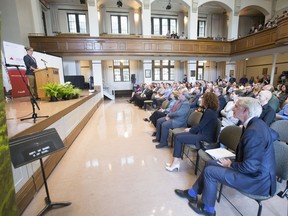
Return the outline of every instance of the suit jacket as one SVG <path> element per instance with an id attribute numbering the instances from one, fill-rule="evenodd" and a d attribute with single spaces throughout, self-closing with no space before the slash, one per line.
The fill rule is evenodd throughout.
<path id="1" fill-rule="evenodd" d="M 172 122 L 172 127 L 174 128 L 185 127 L 187 125 L 187 121 L 190 109 L 190 105 L 188 101 L 186 100 L 184 100 L 181 104 L 177 106 L 176 110 L 172 112 L 171 110 L 169 114 L 166 115 L 170 118 L 170 119 Z M 176 102 L 176 104 L 175 107 L 177 104 Z M 173 111 L 173 108 L 172 109 Z"/>
<path id="2" fill-rule="evenodd" d="M 198 125 L 196 125 L 190 129 L 189 133 L 201 135 L 206 138 L 202 140 L 213 142 L 216 142 L 218 137 L 215 133 L 217 132 L 216 128 L 218 123 L 218 118 L 217 120 L 218 114 L 218 112 L 211 109 L 206 109 L 202 116 L 200 121 Z"/>
<path id="3" fill-rule="evenodd" d="M 263 120 L 269 127 L 274 120 L 276 116 L 276 114 L 274 110 L 273 110 L 269 104 L 265 104 L 267 105 L 262 106 L 262 112 L 259 118 Z"/>
<path id="4" fill-rule="evenodd" d="M 233 179 L 237 184 L 237 189 L 253 194 L 258 195 L 274 195 L 276 188 L 276 166 L 273 142 L 277 137 L 278 134 L 267 126 L 263 121 L 256 117 L 250 120 L 240 139 L 236 152 L 236 159 L 232 162 L 231 167 L 236 173 L 233 174 Z M 237 176 L 238 171 L 241 175 Z"/>
<path id="5" fill-rule="evenodd" d="M 26 75 L 34 75 L 34 71 L 30 68 L 31 66 L 36 69 L 37 68 L 37 64 L 35 58 L 32 57 L 27 54 L 27 56 L 26 54 L 23 58 L 26 68 Z"/>

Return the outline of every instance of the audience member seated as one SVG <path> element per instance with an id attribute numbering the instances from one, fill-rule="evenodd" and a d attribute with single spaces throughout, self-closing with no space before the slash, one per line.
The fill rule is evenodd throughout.
<path id="1" fill-rule="evenodd" d="M 249 194 L 263 196 L 273 196 L 276 191 L 276 176 L 275 171 L 276 167 L 275 156 L 273 145 L 273 141 L 277 139 L 277 134 L 270 129 L 263 121 L 258 118 L 260 116 L 262 109 L 257 100 L 253 98 L 246 97 L 244 98 L 239 98 L 234 109 L 234 114 L 243 124 L 245 128 L 237 148 L 235 162 L 228 159 L 211 160 L 207 162 L 205 167 L 201 174 L 193 185 L 191 189 L 183 190 L 176 189 L 175 192 L 179 197 L 188 199 L 189 205 L 197 214 L 209 216 L 216 216 L 215 205 L 217 194 L 217 185 L 220 183 Z M 198 202 L 198 195 L 202 194 L 201 202 Z"/>
<path id="2" fill-rule="evenodd" d="M 251 85 L 247 83 L 245 87 L 245 91 L 244 92 L 243 97 L 255 97 L 254 92 L 253 94 L 253 89 L 252 85 Z"/>
<path id="3" fill-rule="evenodd" d="M 215 142 L 215 137 L 217 137 L 215 128 L 217 127 L 218 121 L 217 116 L 218 118 L 218 110 L 219 106 L 218 97 L 214 93 L 208 92 L 203 94 L 202 104 L 205 110 L 199 124 L 191 128 L 184 129 L 183 133 L 176 134 L 174 137 L 174 142 L 173 161 L 166 166 L 166 170 L 170 171 L 179 170 L 180 166 L 180 160 L 182 156 L 183 148 L 183 144 L 192 144 L 196 146 L 196 148 L 200 148 L 200 141 Z"/>
<path id="4" fill-rule="evenodd" d="M 173 30 L 172 33 L 170 37 L 172 39 L 178 39 L 177 32 L 176 34 Z"/>
<path id="5" fill-rule="evenodd" d="M 168 100 L 169 97 L 171 93 L 172 89 L 171 90 L 171 85 L 170 83 L 166 83 L 165 85 L 165 89 L 163 95 L 160 94 L 155 96 L 153 100 L 153 104 L 152 104 L 154 108 L 159 108 L 163 102 L 164 100 Z"/>
<path id="6" fill-rule="evenodd" d="M 170 31 L 167 31 L 166 36 L 167 40 L 169 38 L 171 38 L 171 36 Z"/>
<path id="7" fill-rule="evenodd" d="M 150 120 L 155 127 L 156 127 L 157 120 L 162 117 L 165 117 L 172 109 L 176 103 L 178 99 L 179 95 L 179 92 L 177 91 L 172 91 L 172 93 L 170 95 L 169 105 L 168 108 L 164 109 L 161 108 L 152 113 L 152 114 L 149 118 L 144 118 L 144 121 L 150 122 Z M 154 132 L 152 136 L 156 136 L 156 132 Z"/>
<path id="8" fill-rule="evenodd" d="M 243 93 L 242 90 L 234 90 L 230 96 L 230 101 L 228 102 L 223 110 L 221 110 L 222 120 L 222 124 L 223 128 L 228 126 L 231 125 L 237 125 L 237 124 L 239 121 L 239 119 L 235 118 L 233 114 L 233 110 L 235 105 L 238 100 L 239 95 L 241 97 Z"/>
<path id="9" fill-rule="evenodd" d="M 272 96 L 268 103 L 271 108 L 276 112 L 278 112 L 280 106 L 278 97 L 274 94 L 274 86 L 270 84 L 264 86 L 263 85 L 262 90 L 267 90 L 271 92 L 272 94 Z"/>
<path id="10" fill-rule="evenodd" d="M 271 92 L 266 90 L 262 90 L 257 97 L 258 101 L 259 99 L 260 104 L 262 107 L 262 112 L 259 118 L 263 120 L 269 127 L 274 120 L 276 115 L 276 114 L 274 110 L 272 108 L 268 103 L 271 98 L 272 98 L 272 94 Z"/>
<path id="11" fill-rule="evenodd" d="M 190 102 L 190 109 L 196 110 L 199 106 L 200 104 L 200 100 L 199 100 L 202 95 L 200 87 L 195 87 L 194 89 L 192 98 Z"/>
<path id="12" fill-rule="evenodd" d="M 248 83 L 248 77 L 247 79 L 246 75 L 244 75 L 240 78 L 239 83 L 242 84 L 243 86 L 247 85 L 245 84 Z"/>
<path id="13" fill-rule="evenodd" d="M 131 97 L 128 101 L 130 103 L 134 102 L 132 103 L 134 103 L 136 96 L 136 95 L 140 95 L 144 89 L 143 86 L 143 84 L 141 84 L 138 86 L 139 87 L 134 90 L 136 91 L 133 91 Z"/>
<path id="14" fill-rule="evenodd" d="M 288 104 L 287 104 L 282 108 L 283 109 L 276 114 L 276 119 L 279 120 L 288 120 Z"/>
<path id="15" fill-rule="evenodd" d="M 280 105 L 281 108 L 283 105 L 283 104 L 287 98 L 288 96 L 288 85 L 286 85 L 282 84 L 281 86 L 281 90 L 278 96 L 279 101 Z"/>
<path id="16" fill-rule="evenodd" d="M 222 96 L 223 90 L 221 87 L 214 87 L 213 92 L 214 90 L 214 94 L 218 97 L 219 106 L 218 111 L 218 117 L 221 117 L 221 113 L 220 113 L 222 109 L 224 109 L 225 106 L 227 102 L 223 95 Z"/>
<path id="17" fill-rule="evenodd" d="M 156 139 L 152 140 L 154 142 L 161 142 L 155 147 L 158 148 L 167 147 L 168 145 L 168 141 L 169 129 L 183 127 L 185 127 L 190 109 L 189 103 L 186 98 L 183 91 L 179 91 L 179 99 L 178 101 L 172 109 L 170 113 L 168 113 L 166 117 L 163 117 L 157 120 L 156 127 Z"/>
<path id="18" fill-rule="evenodd" d="M 144 90 L 140 95 L 136 93 L 135 102 L 134 104 L 141 108 L 144 107 L 144 101 L 146 100 L 150 100 L 152 96 L 153 93 L 152 88 L 152 84 L 148 84 L 150 85 L 145 85 L 145 89 Z"/>
<path id="19" fill-rule="evenodd" d="M 183 31 L 182 33 L 179 37 L 179 39 L 186 39 L 186 37 Z"/>
<path id="20" fill-rule="evenodd" d="M 254 76 L 251 76 L 248 82 L 251 86 L 252 85 L 255 83 Z"/>

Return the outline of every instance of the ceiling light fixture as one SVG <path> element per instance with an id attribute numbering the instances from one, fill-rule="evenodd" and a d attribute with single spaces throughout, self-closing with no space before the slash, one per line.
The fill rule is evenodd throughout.
<path id="1" fill-rule="evenodd" d="M 118 7 L 118 8 L 122 7 L 123 4 L 121 0 L 118 0 L 116 3 L 116 4 Z"/>
<path id="2" fill-rule="evenodd" d="M 169 0 L 169 2 L 167 6 L 166 5 L 166 10 L 170 10 L 172 8 L 171 5 L 171 0 Z"/>

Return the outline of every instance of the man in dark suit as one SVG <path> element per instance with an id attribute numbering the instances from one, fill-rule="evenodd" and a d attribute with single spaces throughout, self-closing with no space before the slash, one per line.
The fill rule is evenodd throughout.
<path id="1" fill-rule="evenodd" d="M 242 135 L 236 151 L 236 157 L 235 162 L 227 159 L 212 160 L 208 162 L 203 171 L 190 190 L 180 190 L 176 189 L 175 192 L 178 196 L 189 199 L 189 205 L 197 214 L 213 216 L 216 215 L 215 204 L 217 193 L 217 184 L 218 182 L 241 191 L 251 194 L 265 196 L 274 195 L 276 188 L 276 175 L 275 173 L 276 165 L 273 144 L 274 139 L 276 139 L 278 134 L 270 129 L 259 117 L 263 109 L 256 99 L 248 97 L 240 97 L 233 110 L 235 119 L 236 117 L 242 122 L 245 129 Z M 202 194 L 202 204 L 198 203 L 198 194 Z"/>
<path id="2" fill-rule="evenodd" d="M 27 53 L 23 58 L 26 68 L 26 75 L 28 79 L 29 83 L 30 90 L 33 96 L 37 99 L 38 99 L 37 89 L 35 77 L 34 72 L 34 70 L 38 69 L 36 59 L 32 56 L 33 54 L 33 48 L 31 47 L 26 47 L 25 49 Z"/>
<path id="3" fill-rule="evenodd" d="M 258 95 L 257 98 L 259 101 L 262 107 L 262 112 L 260 116 L 260 120 L 261 118 L 269 127 L 271 124 L 274 120 L 276 116 L 276 113 L 268 103 L 272 96 L 272 93 L 270 91 L 266 90 L 262 90 Z"/>
<path id="4" fill-rule="evenodd" d="M 161 118 L 157 120 L 156 127 L 156 139 L 151 140 L 154 142 L 160 142 L 156 147 L 156 148 L 160 148 L 168 146 L 168 141 L 169 129 L 173 128 L 186 127 L 187 125 L 187 120 L 190 108 L 190 105 L 185 96 L 183 90 L 179 92 L 179 100 L 175 105 L 167 116 Z"/>

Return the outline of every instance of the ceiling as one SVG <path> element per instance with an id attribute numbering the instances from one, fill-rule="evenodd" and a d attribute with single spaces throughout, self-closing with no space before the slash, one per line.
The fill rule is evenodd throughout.
<path id="1" fill-rule="evenodd" d="M 221 3 L 217 2 L 209 2 L 199 7 L 199 13 L 204 13 L 209 14 L 214 13 L 225 13 L 226 11 L 221 5 Z M 181 12 L 179 11 L 186 13 L 188 12 L 188 7 L 184 1 L 180 0 L 171 0 L 171 10 L 168 11 L 171 12 Z M 45 2 L 48 4 L 58 4 L 67 5 L 80 6 L 80 0 L 42 0 L 40 1 Z M 154 11 L 167 11 L 166 7 L 169 2 L 169 0 L 156 0 L 152 3 L 152 7 Z M 141 1 L 135 0 L 121 0 L 123 4 L 123 8 L 129 8 L 138 9 L 142 7 Z M 251 8 L 246 8 L 241 11 L 240 14 L 242 16 L 256 16 L 262 14 L 256 9 L 254 9 L 250 7 Z M 117 0 L 98 0 L 97 2 L 98 6 L 105 5 L 106 7 L 117 8 L 116 4 Z"/>

